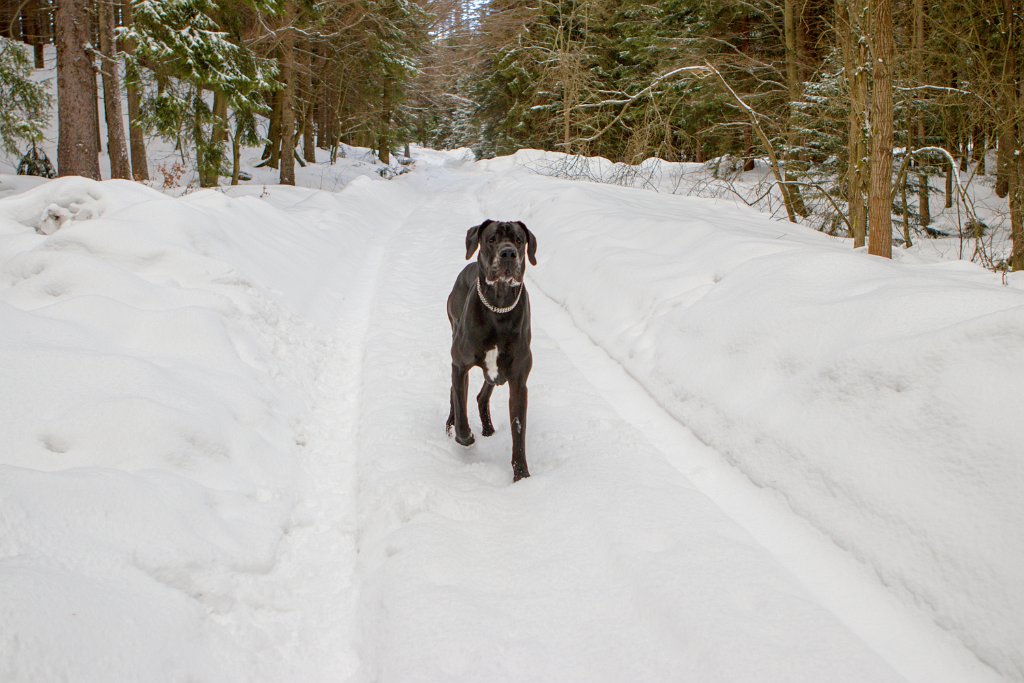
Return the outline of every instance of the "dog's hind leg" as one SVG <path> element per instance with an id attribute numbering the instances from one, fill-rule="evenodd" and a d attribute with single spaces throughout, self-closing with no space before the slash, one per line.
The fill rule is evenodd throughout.
<path id="1" fill-rule="evenodd" d="M 495 432 L 491 418 L 489 403 L 495 384 L 485 379 L 484 383 L 477 397 L 477 401 L 482 427 L 482 435 L 486 437 L 492 436 Z"/>

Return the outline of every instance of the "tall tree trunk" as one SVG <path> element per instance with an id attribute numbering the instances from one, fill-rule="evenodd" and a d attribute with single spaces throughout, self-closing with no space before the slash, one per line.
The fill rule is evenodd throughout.
<path id="1" fill-rule="evenodd" d="M 839 0 L 841 6 L 837 8 L 838 26 L 848 84 L 850 102 L 848 118 L 847 143 L 847 176 L 846 181 L 850 228 L 855 249 L 866 245 L 867 214 L 865 203 L 868 174 L 865 162 L 867 151 L 865 128 L 868 98 L 867 87 L 867 55 L 863 37 L 862 22 L 864 11 L 863 0 Z"/>
<path id="2" fill-rule="evenodd" d="M 1014 0 L 1003 0 L 1003 27 L 1006 38 L 1002 85 L 1005 113 L 1000 140 L 1000 149 L 1006 144 L 1010 152 L 1005 172 L 1011 222 L 1011 239 L 1012 243 L 1009 264 L 1013 271 L 1024 271 L 1024 148 L 1024 95 L 1020 79 L 1020 52 L 1024 45 L 1018 8 L 1016 17 L 1014 11 Z"/>
<path id="3" fill-rule="evenodd" d="M 306 103 L 304 107 L 303 130 L 303 156 L 307 162 L 316 163 L 315 125 L 314 112 L 314 103 L 311 101 Z"/>
<path id="4" fill-rule="evenodd" d="M 227 137 L 228 96 L 220 91 L 214 91 L 213 120 L 208 147 L 206 151 L 205 170 L 206 175 L 204 186 L 209 187 L 218 186 L 223 164 L 224 147 Z"/>
<path id="5" fill-rule="evenodd" d="M 268 129 L 268 141 L 263 157 L 268 160 L 266 165 L 277 170 L 280 166 L 281 150 L 281 135 L 282 105 L 284 97 L 282 90 L 277 90 L 272 97 L 272 103 L 271 114 Z"/>
<path id="6" fill-rule="evenodd" d="M 281 44 L 281 64 L 279 80 L 282 84 L 281 121 L 281 136 L 280 183 L 284 185 L 295 185 L 295 179 L 295 57 L 295 34 L 290 28 L 286 28 L 283 34 Z M 294 16 L 291 2 L 286 2 L 284 17 L 289 18 Z"/>
<path id="7" fill-rule="evenodd" d="M 893 98 L 891 72 L 894 45 L 891 0 L 869 0 L 871 10 L 873 66 L 872 76 L 871 119 L 871 178 L 869 196 L 869 231 L 868 250 L 870 254 L 890 258 L 892 251 L 891 198 L 893 142 Z"/>
<path id="8" fill-rule="evenodd" d="M 303 118 L 302 122 L 303 156 L 307 162 L 316 163 L 315 126 L 315 105 L 317 101 L 316 92 L 319 80 L 313 69 L 314 64 L 319 61 L 315 53 L 315 48 L 308 44 L 304 54 L 302 73 L 303 93 Z"/>
<path id="9" fill-rule="evenodd" d="M 753 131 L 751 125 L 745 125 L 743 128 L 743 144 L 744 150 L 742 170 L 745 172 L 753 171 L 756 167 L 754 147 Z"/>
<path id="10" fill-rule="evenodd" d="M 796 0 L 784 0 L 784 36 L 786 60 L 786 72 L 789 101 L 789 119 L 787 125 L 787 142 L 789 148 L 784 155 L 787 178 L 792 178 L 796 169 L 792 163 L 796 157 L 794 150 L 800 145 L 800 137 L 795 124 L 795 104 L 802 97 L 802 84 L 800 73 Z M 788 185 L 782 190 L 789 194 L 794 211 L 802 216 L 807 216 L 808 212 L 798 186 Z"/>
<path id="11" fill-rule="evenodd" d="M 999 122 L 998 129 L 998 140 L 996 160 L 996 173 L 995 194 L 1001 198 L 1006 198 L 1009 193 L 1009 178 L 1012 168 L 1014 140 L 1015 136 L 1012 124 L 1012 110 L 1008 108 L 1009 104 L 1005 84 L 1002 88 L 1003 94 L 998 111 Z"/>
<path id="12" fill-rule="evenodd" d="M 972 158 L 975 163 L 975 173 L 980 176 L 984 176 L 986 173 L 985 163 L 986 145 L 986 140 L 983 132 L 980 127 L 975 127 L 972 134 Z"/>
<path id="13" fill-rule="evenodd" d="M 60 176 L 79 175 L 95 179 L 100 179 L 97 117 L 98 113 L 96 80 L 91 57 L 85 48 L 92 42 L 88 11 L 90 0 L 61 0 L 56 11 L 55 23 L 57 52 L 58 134 L 58 167 Z"/>
<path id="14" fill-rule="evenodd" d="M 386 86 L 385 88 L 382 105 L 382 111 L 377 143 L 378 153 L 381 163 L 386 164 L 390 164 L 390 130 L 391 108 L 390 95 Z"/>
<path id="15" fill-rule="evenodd" d="M 914 22 L 914 34 L 913 49 L 917 81 L 922 84 L 926 82 L 924 51 L 925 31 L 925 9 L 924 0 L 914 0 L 913 6 Z M 914 162 L 917 168 L 919 223 L 922 228 L 927 228 L 931 223 L 928 176 L 919 160 Z M 925 116 L 922 103 L 923 99 L 918 93 L 915 97 L 918 104 L 915 113 L 914 134 L 918 146 L 927 146 L 925 122 Z"/>
<path id="16" fill-rule="evenodd" d="M 104 110 L 107 127 L 107 148 L 110 161 L 112 178 L 128 179 L 132 177 L 125 134 L 120 82 L 118 51 L 114 35 L 115 23 L 113 0 L 97 0 L 101 57 L 100 62 L 104 99 Z"/>
<path id="17" fill-rule="evenodd" d="M 954 175 L 957 171 L 955 164 L 950 161 L 947 165 L 947 171 L 945 177 L 945 208 L 952 208 L 954 195 Z"/>
<path id="18" fill-rule="evenodd" d="M 145 142 L 144 130 L 140 124 L 142 98 L 139 81 L 129 72 L 126 79 L 126 88 L 129 123 L 129 142 L 132 173 L 134 180 L 141 182 L 149 180 L 148 165 Z M 132 24 L 132 4 L 129 0 L 121 4 L 123 23 L 127 26 Z M 123 46 L 126 53 L 132 54 L 135 48 L 134 41 L 126 41 Z"/>
<path id="19" fill-rule="evenodd" d="M 33 47 L 34 59 L 34 68 L 39 69 L 45 68 L 44 53 L 44 46 L 47 41 L 48 25 L 47 7 L 42 5 L 41 0 L 24 0 L 22 14 L 24 26 L 25 40 Z"/>
<path id="20" fill-rule="evenodd" d="M 196 153 L 196 164 L 200 187 L 209 187 L 207 167 L 208 159 L 208 149 L 203 124 L 205 105 L 203 98 L 204 92 L 202 88 L 197 88 L 193 100 L 193 131 Z"/>
<path id="21" fill-rule="evenodd" d="M 235 130 L 232 140 L 232 166 L 231 185 L 238 185 L 240 173 L 240 141 L 243 133 L 242 129 L 244 124 L 239 119 L 236 123 Z"/>

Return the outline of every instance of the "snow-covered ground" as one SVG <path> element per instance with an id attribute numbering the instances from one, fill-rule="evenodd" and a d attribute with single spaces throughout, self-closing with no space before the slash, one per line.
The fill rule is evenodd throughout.
<path id="1" fill-rule="evenodd" d="M 973 264 L 884 263 L 813 231 L 772 221 L 732 203 L 539 177 L 509 158 L 474 164 L 460 153 L 417 152 L 417 170 L 390 182 L 348 167 L 303 169 L 349 182 L 338 192 L 259 185 L 171 197 L 128 182 L 67 179 L 14 188 L 0 204 L 0 681 L 852 681 L 975 682 L 1024 679 L 1022 441 L 1017 388 L 1024 379 L 1024 294 Z M 535 332 L 528 449 L 532 478 L 512 485 L 505 389 L 494 393 L 496 435 L 464 450 L 446 437 L 450 338 L 443 302 L 463 261 L 465 229 L 487 217 L 524 219 L 539 238 L 538 266 L 528 272 Z"/>
<path id="2" fill-rule="evenodd" d="M 276 170 L 256 168 L 258 149 L 243 152 L 253 180 L 238 188 L 153 190 L 130 182 L 0 178 L 0 681 L 847 681 L 1024 682 L 1024 443 L 1019 388 L 1024 382 L 1024 280 L 952 260 L 959 240 L 929 240 L 887 262 L 851 250 L 849 242 L 765 218 L 730 193 L 717 200 L 671 195 L 708 180 L 703 166 L 654 162 L 636 170 L 588 159 L 578 176 L 660 190 L 655 192 L 545 177 L 565 171 L 566 156 L 532 151 L 476 164 L 466 151 L 415 150 L 416 171 L 388 182 L 368 151 L 347 147 L 345 160 L 297 169 L 298 189 L 276 186 Z M 538 268 L 528 271 L 535 333 L 528 454 L 533 477 L 512 486 L 505 389 L 492 400 L 498 434 L 464 450 L 446 438 L 450 340 L 443 302 L 463 261 L 464 230 L 488 217 L 526 220 L 539 239 Z M 181 154 L 154 140 L 150 169 L 158 188 Z M 979 210 L 987 211 L 984 179 L 977 180 Z"/>

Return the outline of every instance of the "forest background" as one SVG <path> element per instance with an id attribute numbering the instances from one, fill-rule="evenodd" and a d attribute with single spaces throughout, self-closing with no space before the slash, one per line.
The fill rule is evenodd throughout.
<path id="1" fill-rule="evenodd" d="M 637 165 L 652 156 L 671 161 L 712 162 L 716 176 L 749 171 L 760 162 L 788 220 L 852 239 L 875 255 L 889 256 L 894 245 L 946 234 L 932 226 L 935 203 L 955 210 L 959 229 L 975 239 L 974 256 L 995 270 L 1024 270 L 1024 10 L 1017 0 L 537 0 L 5 0 L 0 5 L 0 142 L 33 166 L 48 116 L 59 117 L 58 174 L 100 177 L 99 155 L 107 150 L 112 177 L 150 180 L 145 144 L 155 135 L 171 141 L 196 167 L 200 186 L 240 181 L 240 149 L 263 144 L 265 165 L 279 170 L 280 183 L 295 184 L 295 165 L 314 159 L 317 146 L 338 155 L 342 143 L 372 148 L 384 163 L 410 142 L 441 148 L 470 147 L 481 159 L 531 147 Z M 972 186 L 987 183 L 1006 206 L 997 223 L 1010 235 L 1003 254 L 980 249 L 993 221 L 974 212 Z M 42 66 L 47 43 L 57 45 L 57 105 L 29 75 Z M 572 176 L 576 167 L 568 160 L 559 172 Z M 18 42 L 34 46 L 33 59 Z"/>

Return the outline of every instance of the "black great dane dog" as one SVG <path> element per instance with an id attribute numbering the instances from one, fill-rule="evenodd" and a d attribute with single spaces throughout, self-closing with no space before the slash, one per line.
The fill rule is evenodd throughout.
<path id="1" fill-rule="evenodd" d="M 470 259 L 479 247 L 478 259 L 464 268 L 458 277 L 447 302 L 447 313 L 452 329 L 452 382 L 447 430 L 450 435 L 454 426 L 455 441 L 466 447 L 475 442 L 469 425 L 467 411 L 468 373 L 471 367 L 480 367 L 484 373 L 484 384 L 477 398 L 483 436 L 494 434 L 489 403 L 495 384 L 509 384 L 509 412 L 512 437 L 512 468 L 515 482 L 529 475 L 525 450 L 528 399 L 527 380 L 532 367 L 530 303 L 523 281 L 526 259 L 536 266 L 537 240 L 522 222 L 486 221 L 469 229 L 466 236 L 466 258 Z"/>

